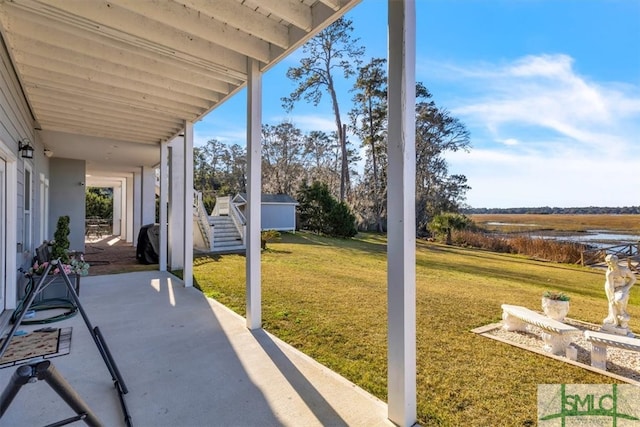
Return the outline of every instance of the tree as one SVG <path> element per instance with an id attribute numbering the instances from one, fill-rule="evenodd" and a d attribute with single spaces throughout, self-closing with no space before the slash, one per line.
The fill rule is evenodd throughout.
<path id="1" fill-rule="evenodd" d="M 370 190 L 368 199 L 372 201 L 376 231 L 383 232 L 382 216 L 385 209 L 386 180 L 381 179 L 387 175 L 380 172 L 381 165 L 386 171 L 386 137 L 387 115 L 387 81 L 384 66 L 387 60 L 379 58 L 372 58 L 370 63 L 359 69 L 358 77 L 354 87 L 355 94 L 353 98 L 354 106 L 350 113 L 352 128 L 367 149 L 367 161 L 365 167 L 365 184 L 369 183 Z"/>
<path id="2" fill-rule="evenodd" d="M 87 187 L 85 199 L 86 206 L 86 210 L 85 214 L 87 218 L 94 217 L 105 219 L 111 218 L 113 210 L 113 196 L 111 188 Z"/>
<path id="3" fill-rule="evenodd" d="M 70 242 L 68 237 L 70 233 L 70 219 L 69 215 L 59 216 L 57 223 L 56 230 L 54 234 L 54 240 L 51 254 L 53 259 L 59 259 L 63 264 L 68 264 L 70 259 L 68 251 L 70 246 Z"/>
<path id="4" fill-rule="evenodd" d="M 470 188 L 464 175 L 449 175 L 447 162 L 443 156 L 445 152 L 468 150 L 470 146 L 470 139 L 468 130 L 459 120 L 451 116 L 447 111 L 436 106 L 431 94 L 421 83 L 417 83 L 416 88 L 416 220 L 418 233 L 425 230 L 431 218 L 444 211 L 457 211 L 464 200 L 465 194 Z"/>
<path id="5" fill-rule="evenodd" d="M 321 234 L 331 235 L 330 236 L 347 238 L 355 236 L 357 232 L 355 225 L 355 218 L 345 203 L 337 201 L 330 193 L 327 184 L 316 181 L 310 186 L 304 181 L 297 195 L 299 204 L 300 220 L 300 227 Z"/>
<path id="6" fill-rule="evenodd" d="M 214 139 L 208 141 L 203 147 L 194 147 L 194 188 L 202 193 L 205 208 L 209 213 L 215 204 L 216 196 L 234 194 L 246 191 L 246 150 L 238 144 L 228 146 Z"/>
<path id="7" fill-rule="evenodd" d="M 359 40 L 350 36 L 353 31 L 352 21 L 341 17 L 303 45 L 303 52 L 306 56 L 302 58 L 300 67 L 290 67 L 287 72 L 287 77 L 298 83 L 297 88 L 287 97 L 282 98 L 283 106 L 287 111 L 291 111 L 295 102 L 303 98 L 317 107 L 322 97 L 323 89 L 329 93 L 335 118 L 337 138 L 341 147 L 340 192 L 340 201 L 344 201 L 350 185 L 349 161 L 346 134 L 346 130 L 343 126 L 336 91 L 334 76 L 336 69 L 340 69 L 345 79 L 353 76 L 355 72 L 353 67 L 359 65 L 360 59 L 364 53 L 364 47 L 358 45 Z"/>
<path id="8" fill-rule="evenodd" d="M 302 158 L 304 146 L 301 130 L 290 122 L 284 121 L 274 126 L 266 124 L 262 126 L 262 152 L 263 166 L 262 170 L 263 182 L 263 191 L 281 194 L 291 194 L 296 187 L 303 173 Z"/>
<path id="9" fill-rule="evenodd" d="M 311 131 L 303 137 L 304 141 L 303 164 L 305 177 L 308 182 L 318 181 L 327 183 L 331 192 L 335 194 L 339 194 L 339 174 L 336 173 L 336 166 L 340 157 L 339 153 L 340 151 L 339 143 L 336 139 L 335 134 L 329 136 L 326 132 L 320 131 Z"/>
<path id="10" fill-rule="evenodd" d="M 452 242 L 452 230 L 462 230 L 468 228 L 472 225 L 471 219 L 461 214 L 449 212 L 446 212 L 435 215 L 429 223 L 428 229 L 441 238 L 444 237 L 446 245 L 450 245 Z"/>

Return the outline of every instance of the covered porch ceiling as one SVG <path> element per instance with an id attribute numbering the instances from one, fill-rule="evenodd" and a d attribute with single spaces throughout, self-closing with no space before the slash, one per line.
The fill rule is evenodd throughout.
<path id="1" fill-rule="evenodd" d="M 248 59 L 259 60 L 261 70 L 265 71 L 357 4 L 358 0 L 0 0 L 0 33 L 9 53 L 33 118 L 33 125 L 45 146 L 57 157 L 87 160 L 87 174 L 95 175 L 132 172 L 142 166 L 156 166 L 160 159 L 159 142 L 171 139 L 181 132 L 185 121 L 196 122 L 247 84 Z"/>

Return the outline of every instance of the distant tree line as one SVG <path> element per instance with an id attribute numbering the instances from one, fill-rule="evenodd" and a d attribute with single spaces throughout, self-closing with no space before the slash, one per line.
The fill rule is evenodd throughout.
<path id="1" fill-rule="evenodd" d="M 544 206 L 546 207 L 530 207 L 508 208 L 465 208 L 460 211 L 465 214 L 640 214 L 640 206 L 610 207 L 597 207 L 593 206 L 587 207 L 573 207 L 565 208 Z"/>
<path id="2" fill-rule="evenodd" d="M 328 228 L 324 222 L 333 217 L 352 222 L 358 229 L 385 232 L 387 219 L 387 121 L 388 117 L 386 59 L 374 58 L 363 64 L 364 49 L 351 35 L 353 30 L 351 21 L 341 18 L 304 45 L 300 65 L 289 69 L 286 75 L 298 85 L 289 96 L 282 98 L 284 110 L 291 111 L 301 99 L 318 106 L 324 93 L 329 96 L 335 119 L 335 130 L 330 132 L 318 130 L 304 132 L 292 122 L 287 120 L 262 126 L 262 191 L 266 193 L 285 193 L 302 200 L 316 199 L 316 206 L 307 207 L 302 223 L 316 230 L 331 230 L 330 234 L 335 234 L 338 223 Z M 421 82 L 416 84 L 416 229 L 418 235 L 429 234 L 428 224 L 437 215 L 444 212 L 458 213 L 469 188 L 465 175 L 449 174 L 445 153 L 470 149 L 470 135 L 464 124 L 434 102 L 431 94 Z M 246 191 L 246 148 L 237 145 L 229 146 L 216 140 L 210 140 L 203 146 L 194 148 L 194 186 L 201 191 L 208 211 L 212 208 L 216 197 Z M 336 77 L 351 81 L 353 94 L 351 108 L 343 119 L 336 91 Z M 316 211 L 322 205 L 328 216 L 315 221 L 308 216 Z M 347 139 L 347 132 L 357 137 L 361 146 L 354 145 Z M 353 230 L 345 225 L 344 236 L 353 235 Z M 326 196 L 336 199 L 336 203 L 329 201 Z"/>

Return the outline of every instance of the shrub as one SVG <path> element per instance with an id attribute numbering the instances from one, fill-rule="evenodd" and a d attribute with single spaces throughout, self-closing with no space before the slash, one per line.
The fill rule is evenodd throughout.
<path id="1" fill-rule="evenodd" d="M 299 204 L 300 222 L 300 228 L 305 229 L 320 234 L 324 234 L 335 237 L 349 238 L 355 236 L 357 232 L 355 225 L 355 217 L 345 203 L 339 202 L 331 195 L 327 185 L 316 181 L 310 187 L 304 182 L 297 196 Z"/>
<path id="2" fill-rule="evenodd" d="M 276 230 L 265 230 L 261 232 L 261 247 L 263 250 L 267 249 L 267 243 L 280 237 L 280 233 Z"/>
<path id="3" fill-rule="evenodd" d="M 69 257 L 68 250 L 70 246 L 70 242 L 68 238 L 70 231 L 69 225 L 70 221 L 70 217 L 66 215 L 58 218 L 57 227 L 54 236 L 54 240 L 52 248 L 52 259 L 56 259 L 60 258 L 61 262 L 68 264 L 69 262 Z"/>

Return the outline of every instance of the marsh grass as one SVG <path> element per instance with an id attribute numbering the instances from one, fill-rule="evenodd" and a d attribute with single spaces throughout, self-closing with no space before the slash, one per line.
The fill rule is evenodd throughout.
<path id="1" fill-rule="evenodd" d="M 510 253 L 524 255 L 542 260 L 563 263 L 579 263 L 581 259 L 581 254 L 588 247 L 582 243 L 550 240 L 525 236 L 509 236 L 490 234 L 465 230 L 453 232 L 452 241 L 456 245 L 468 246 L 497 252 Z"/>
<path id="2" fill-rule="evenodd" d="M 601 215 L 541 214 L 478 214 L 469 216 L 474 222 L 486 229 L 504 232 L 520 232 L 546 230 L 566 231 L 583 232 L 587 230 L 594 230 L 603 229 L 631 233 L 640 233 L 640 215 Z M 488 225 L 492 222 L 506 223 L 513 225 L 504 226 Z"/>
<path id="3" fill-rule="evenodd" d="M 604 280 L 603 272 L 577 266 L 545 263 L 510 254 L 501 254 L 482 250 L 447 246 L 419 241 L 416 252 L 417 380 L 419 422 L 423 425 L 461 426 L 536 425 L 536 401 L 537 385 L 547 383 L 611 383 L 611 378 L 600 375 L 473 334 L 471 329 L 500 320 L 502 303 L 522 305 L 539 311 L 541 293 L 551 287 L 572 297 L 571 318 L 598 323 L 606 316 L 607 306 L 602 287 Z M 387 366 L 386 237 L 375 234 L 361 234 L 352 240 L 331 239 L 304 233 L 286 234 L 261 254 L 263 327 L 380 398 L 386 400 Z M 194 260 L 194 280 L 201 290 L 241 314 L 245 315 L 245 258 L 241 255 L 199 257 Z M 631 300 L 632 329 L 640 330 L 640 294 L 635 288 Z"/>

